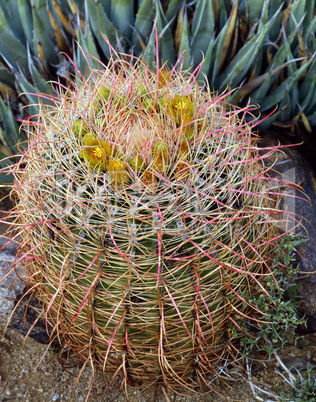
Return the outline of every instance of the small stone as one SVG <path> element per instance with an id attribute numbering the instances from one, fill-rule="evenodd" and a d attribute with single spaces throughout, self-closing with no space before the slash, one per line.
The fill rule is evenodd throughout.
<path id="1" fill-rule="evenodd" d="M 55 401 L 59 398 L 59 394 L 57 393 L 53 396 L 52 400 Z"/>

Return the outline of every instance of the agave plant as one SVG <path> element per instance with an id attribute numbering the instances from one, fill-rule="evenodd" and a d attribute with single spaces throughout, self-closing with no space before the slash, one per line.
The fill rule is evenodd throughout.
<path id="1" fill-rule="evenodd" d="M 183 393 L 187 388 L 199 395 L 203 394 L 203 384 L 212 387 L 216 380 L 224 377 L 228 363 L 237 364 L 240 356 L 240 338 L 249 336 L 241 324 L 249 323 L 257 328 L 275 320 L 271 313 L 276 303 L 270 297 L 267 278 L 274 282 L 275 259 L 280 241 L 285 234 L 277 228 L 288 212 L 281 209 L 279 202 L 282 196 L 277 188 L 273 188 L 263 161 L 278 149 L 270 149 L 262 156 L 257 146 L 257 138 L 252 131 L 254 123 L 247 123 L 244 118 L 250 109 L 235 109 L 226 104 L 225 98 L 202 90 L 197 83 L 199 70 L 190 73 L 181 69 L 182 60 L 171 70 L 164 66 L 153 72 L 139 59 L 134 63 L 114 58 L 102 71 L 102 66 L 82 77 L 69 89 L 61 86 L 59 99 L 52 97 L 50 106 L 41 104 L 37 121 L 27 119 L 23 125 L 28 134 L 29 146 L 22 158 L 11 170 L 17 178 L 13 190 L 18 202 L 8 219 L 16 220 L 11 234 L 21 242 L 16 262 L 24 265 L 27 287 L 41 300 L 51 339 L 57 338 L 63 346 L 71 349 L 85 364 L 114 373 L 123 372 L 126 384 L 159 383 Z M 260 298 L 269 309 L 258 309 L 250 300 Z"/>

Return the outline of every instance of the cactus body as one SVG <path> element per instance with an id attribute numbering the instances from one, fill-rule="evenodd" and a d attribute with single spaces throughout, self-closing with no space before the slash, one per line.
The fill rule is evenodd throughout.
<path id="1" fill-rule="evenodd" d="M 84 361 L 91 360 L 94 366 L 115 373 L 119 367 L 130 384 L 163 382 L 171 387 L 187 387 L 196 390 L 196 384 L 211 383 L 226 362 L 237 360 L 239 340 L 233 334 L 241 318 L 258 323 L 265 316 L 244 299 L 246 295 L 268 294 L 261 279 L 272 275 L 270 264 L 280 235 L 276 226 L 277 217 L 283 212 L 277 208 L 278 195 L 269 195 L 268 185 L 269 181 L 251 124 L 242 119 L 248 110 L 229 109 L 224 100 L 200 89 L 196 84 L 196 76 L 175 71 L 154 73 L 139 61 L 134 67 L 126 63 L 112 61 L 104 72 L 92 72 L 91 77 L 61 97 L 52 109 L 41 108 L 37 124 L 28 121 L 24 124 L 30 138 L 29 149 L 16 170 L 17 179 L 14 189 L 19 200 L 16 212 L 17 220 L 21 226 L 21 253 L 28 276 L 28 287 L 33 288 L 43 305 L 43 312 L 52 328 L 51 336 L 57 335 L 61 343 L 68 346 Z"/>

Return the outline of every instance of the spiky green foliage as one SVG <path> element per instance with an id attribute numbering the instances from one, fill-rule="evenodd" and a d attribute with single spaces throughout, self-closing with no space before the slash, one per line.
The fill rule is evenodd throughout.
<path id="1" fill-rule="evenodd" d="M 277 148 L 268 150 L 264 156 L 260 155 L 252 125 L 243 119 L 251 111 L 230 108 L 224 98 L 201 90 L 196 82 L 199 71 L 191 75 L 176 67 L 170 71 L 165 67 L 153 72 L 139 60 L 134 64 L 112 59 L 104 71 L 94 70 L 49 106 L 42 105 L 37 121 L 27 120 L 25 124 L 29 139 L 29 148 L 20 162 L 12 170 L 17 179 L 12 191 L 19 202 L 9 218 L 15 217 L 13 234 L 22 241 L 17 263 L 23 264 L 27 278 L 27 285 L 41 301 L 51 338 L 57 337 L 64 347 L 72 349 L 83 363 L 117 374 L 122 371 L 126 383 L 163 383 L 170 389 L 190 389 L 198 394 L 203 393 L 203 385 L 214 387 L 218 378 L 222 380 L 229 364 L 237 363 L 241 352 L 235 330 L 241 328 L 240 321 L 254 323 L 259 326 L 270 319 L 265 310 L 256 307 L 245 297 L 264 298 L 266 306 L 272 304 L 267 278 L 274 282 L 274 257 L 283 234 L 278 230 L 278 224 L 290 211 L 283 211 L 279 204 L 281 194 L 278 187 L 272 186 L 263 162 L 265 157 L 271 157 Z"/>

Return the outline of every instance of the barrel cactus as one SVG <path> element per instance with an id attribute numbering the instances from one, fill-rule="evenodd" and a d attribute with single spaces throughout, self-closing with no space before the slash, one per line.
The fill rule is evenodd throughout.
<path id="1" fill-rule="evenodd" d="M 13 170 L 16 178 L 13 190 L 18 201 L 13 215 L 19 228 L 20 242 L 18 261 L 23 263 L 27 278 L 27 286 L 41 302 L 51 338 L 57 337 L 61 344 L 70 349 L 85 362 L 111 373 L 123 373 L 126 382 L 136 385 L 143 383 L 163 383 L 171 389 L 182 388 L 200 392 L 204 385 L 214 386 L 214 380 L 223 376 L 223 367 L 239 359 L 240 336 L 249 336 L 242 323 L 254 323 L 253 328 L 259 328 L 261 322 L 267 323 L 267 309 L 258 309 L 251 301 L 260 297 L 271 303 L 267 278 L 275 282 L 273 260 L 283 235 L 277 227 L 283 212 L 279 205 L 280 195 L 271 186 L 263 160 L 276 150 L 261 155 L 257 143 L 258 139 L 252 130 L 255 123 L 247 123 L 244 116 L 250 114 L 249 109 L 235 109 L 225 103 L 225 95 L 217 96 L 197 85 L 198 69 L 192 72 L 182 71 L 180 63 L 169 71 L 164 65 L 153 72 L 140 60 L 134 63 L 113 58 L 106 67 L 91 71 L 90 75 L 67 88 L 61 86 L 59 96 L 51 99 L 52 106 L 41 104 L 39 115 L 23 122 L 30 144 Z"/>

